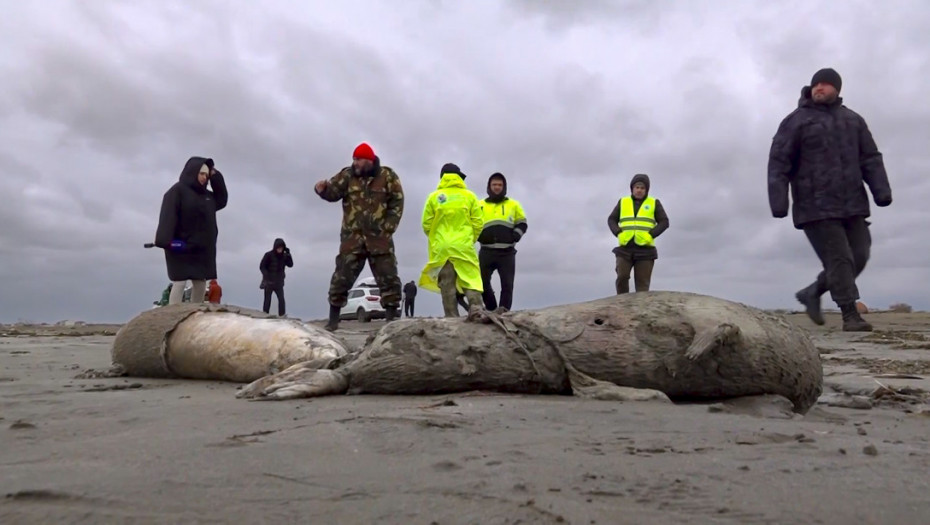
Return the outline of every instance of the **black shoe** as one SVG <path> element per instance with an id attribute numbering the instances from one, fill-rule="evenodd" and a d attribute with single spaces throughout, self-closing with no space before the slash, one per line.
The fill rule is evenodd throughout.
<path id="1" fill-rule="evenodd" d="M 809 287 L 796 292 L 796 299 L 805 306 L 807 315 L 816 325 L 824 325 L 825 321 L 821 310 L 820 297 Z"/>
<path id="2" fill-rule="evenodd" d="M 385 313 L 385 321 L 390 322 L 395 320 L 399 317 L 399 313 L 398 308 L 394 307 L 387 307 Z"/>
<path id="3" fill-rule="evenodd" d="M 332 332 L 338 329 L 340 312 L 341 308 L 337 306 L 330 305 L 329 318 L 328 323 L 323 327 L 327 330 Z"/>
<path id="4" fill-rule="evenodd" d="M 872 325 L 863 319 L 856 308 L 855 303 L 847 305 L 841 305 L 843 324 L 842 330 L 852 332 L 869 332 L 873 331 Z"/>

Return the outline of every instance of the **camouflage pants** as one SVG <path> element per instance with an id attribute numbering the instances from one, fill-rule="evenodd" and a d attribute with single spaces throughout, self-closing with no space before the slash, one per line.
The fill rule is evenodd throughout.
<path id="1" fill-rule="evenodd" d="M 478 305 L 483 306 L 481 294 L 477 290 L 465 289 L 464 297 L 468 299 L 468 304 L 464 304 L 461 294 L 458 294 L 456 287 L 457 275 L 454 267 L 451 262 L 446 262 L 439 272 L 438 279 L 444 312 L 445 317 L 458 317 L 458 304 L 462 304 L 466 309 L 467 312 Z"/>
<path id="2" fill-rule="evenodd" d="M 371 254 L 366 251 L 336 255 L 336 267 L 331 279 L 328 295 L 330 305 L 341 307 L 346 305 L 348 292 L 358 278 L 367 260 L 380 291 L 381 305 L 385 308 L 399 308 L 401 297 L 401 282 L 398 276 L 396 256 L 392 253 L 378 254 Z"/>

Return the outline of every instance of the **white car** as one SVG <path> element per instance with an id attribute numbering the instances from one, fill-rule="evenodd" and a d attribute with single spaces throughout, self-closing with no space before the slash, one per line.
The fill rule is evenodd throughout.
<path id="1" fill-rule="evenodd" d="M 361 322 L 368 322 L 374 318 L 385 318 L 385 311 L 380 302 L 381 298 L 379 289 L 374 287 L 366 286 L 359 286 L 349 290 L 348 294 L 347 303 L 340 311 L 340 319 L 355 319 Z"/>

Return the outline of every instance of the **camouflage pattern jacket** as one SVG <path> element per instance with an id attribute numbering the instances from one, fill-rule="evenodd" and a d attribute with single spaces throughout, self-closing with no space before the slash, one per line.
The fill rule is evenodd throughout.
<path id="1" fill-rule="evenodd" d="M 371 254 L 382 254 L 393 253 L 394 247 L 392 237 L 398 226 L 402 216 L 404 200 L 403 190 L 398 175 L 390 168 L 382 165 L 376 160 L 373 171 L 374 175 L 355 175 L 351 167 L 347 167 L 331 178 L 325 190 L 320 193 L 320 197 L 331 202 L 342 200 L 343 214 L 340 238 L 340 255 L 366 251 Z"/>

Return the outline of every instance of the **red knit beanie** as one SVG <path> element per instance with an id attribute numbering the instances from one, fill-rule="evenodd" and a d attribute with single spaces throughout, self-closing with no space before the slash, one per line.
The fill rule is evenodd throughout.
<path id="1" fill-rule="evenodd" d="M 375 161 L 375 155 L 373 150 L 368 144 L 363 142 L 356 147 L 353 153 L 353 158 L 362 159 L 366 159 L 371 161 Z"/>

